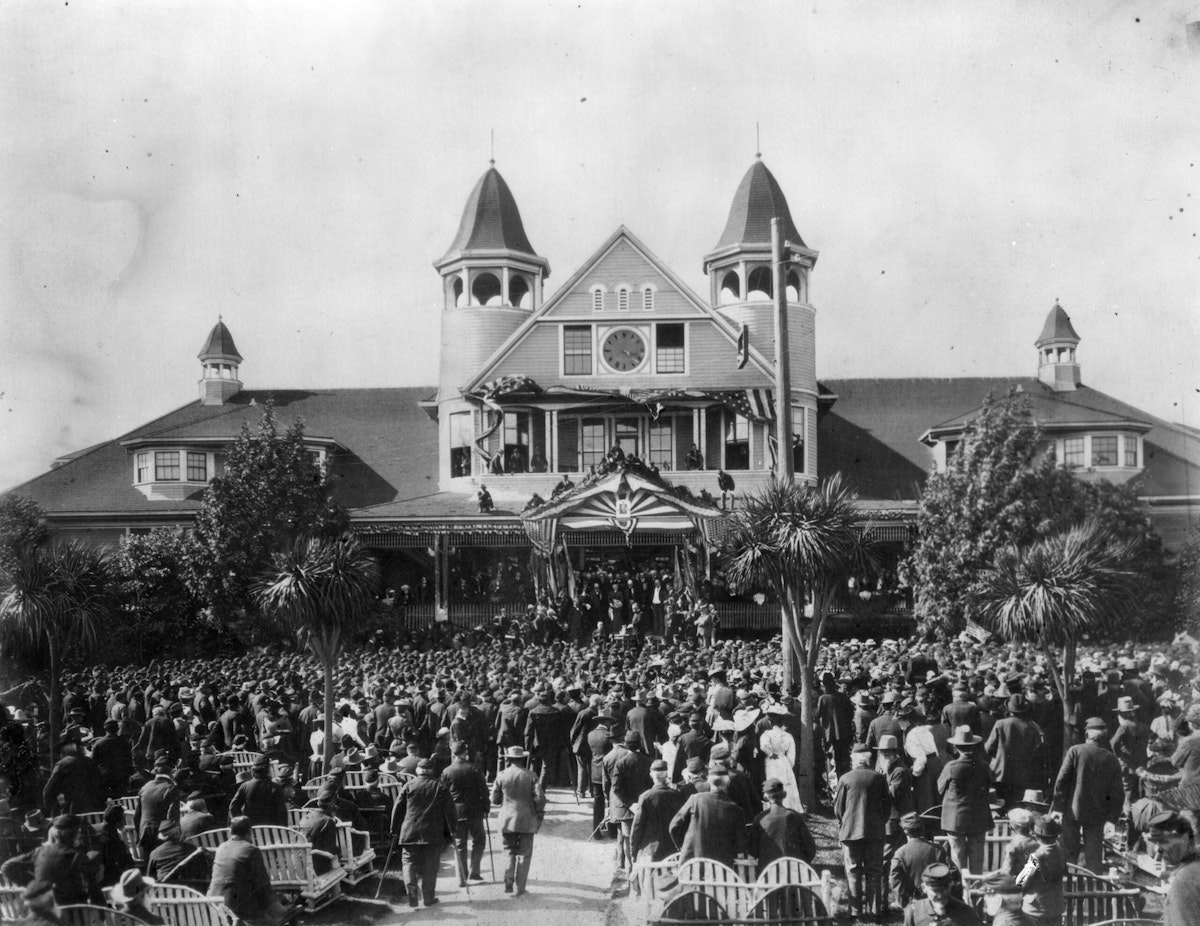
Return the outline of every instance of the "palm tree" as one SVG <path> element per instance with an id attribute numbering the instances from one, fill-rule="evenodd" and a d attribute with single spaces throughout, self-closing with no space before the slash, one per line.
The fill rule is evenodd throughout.
<path id="1" fill-rule="evenodd" d="M 334 672 L 348 632 L 370 609 L 378 583 L 378 571 L 375 563 L 352 536 L 347 535 L 339 539 L 300 538 L 288 549 L 274 554 L 269 568 L 263 572 L 254 588 L 255 599 L 264 612 L 280 621 L 302 644 L 306 643 L 324 670 L 324 767 L 328 769 L 333 750 Z"/>
<path id="2" fill-rule="evenodd" d="M 816 696 L 816 668 L 826 621 L 837 600 L 846 593 L 848 578 L 873 573 L 876 564 L 870 535 L 857 527 L 856 495 L 838 473 L 815 486 L 794 485 L 775 480 L 747 499 L 737 515 L 737 524 L 725 546 L 727 579 L 737 592 L 769 586 L 780 601 L 784 650 L 784 684 L 790 687 L 799 676 L 802 728 L 799 746 L 801 777 L 798 783 L 803 803 L 811 807 L 816 789 L 810 775 L 813 767 Z"/>
<path id="3" fill-rule="evenodd" d="M 0 635 L 7 646 L 35 657 L 47 671 L 49 741 L 52 758 L 58 742 L 61 706 L 59 690 L 62 661 L 73 647 L 84 657 L 93 650 L 101 627 L 111 616 L 115 603 L 114 588 L 109 561 L 104 554 L 75 542 L 45 547 L 35 547 L 20 552 L 8 571 L 6 588 L 0 602 Z"/>
<path id="4" fill-rule="evenodd" d="M 993 564 L 983 571 L 973 594 L 982 624 L 1006 641 L 1037 646 L 1046 656 L 1048 668 L 1063 705 L 1064 722 L 1070 724 L 1074 709 L 1072 696 L 1078 639 L 1087 635 L 1118 627 L 1133 613 L 1140 599 L 1140 577 L 1134 567 L 1139 551 L 1139 540 L 1120 536 L 1096 519 L 1090 519 L 1020 548 L 1010 547 L 997 552 Z M 1064 737 L 1064 751 L 1072 745 L 1069 737 Z"/>

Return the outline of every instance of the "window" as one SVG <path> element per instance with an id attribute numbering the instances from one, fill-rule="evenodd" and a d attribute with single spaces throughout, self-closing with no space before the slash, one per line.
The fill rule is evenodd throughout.
<path id="1" fill-rule="evenodd" d="M 647 286 L 642 289 L 642 311 L 652 311 L 654 308 L 654 292 L 653 288 Z"/>
<path id="2" fill-rule="evenodd" d="M 592 328 L 589 324 L 588 325 L 564 326 L 563 338 L 564 348 L 563 366 L 565 375 L 590 375 L 592 371 Z"/>
<path id="3" fill-rule="evenodd" d="M 628 287 L 622 287 L 617 290 L 618 304 L 618 311 L 628 311 L 629 307 L 629 299 L 630 293 Z"/>
<path id="4" fill-rule="evenodd" d="M 187 473 L 187 480 L 191 482 L 207 482 L 207 454 L 203 452 L 193 452 L 189 451 L 186 455 Z"/>
<path id="5" fill-rule="evenodd" d="M 1118 466 L 1118 438 L 1114 436 L 1092 437 L 1092 466 L 1097 467 Z"/>
<path id="6" fill-rule="evenodd" d="M 180 477 L 179 451 L 156 451 L 154 455 L 155 463 L 155 481 L 178 481 Z"/>
<path id="7" fill-rule="evenodd" d="M 805 472 L 806 461 L 805 456 L 805 412 L 803 408 L 792 407 L 791 411 L 792 423 L 792 441 L 793 471 L 797 473 Z"/>
<path id="8" fill-rule="evenodd" d="M 150 481 L 150 452 L 138 452 L 135 456 L 135 482 L 139 484 Z"/>
<path id="9" fill-rule="evenodd" d="M 656 324 L 656 373 L 685 373 L 685 327 L 683 323 L 678 324 Z"/>
<path id="10" fill-rule="evenodd" d="M 1136 468 L 1138 464 L 1137 443 L 1137 437 L 1125 437 L 1124 441 L 1125 461 L 1124 466 L 1132 468 Z"/>
<path id="11" fill-rule="evenodd" d="M 649 423 L 649 463 L 655 464 L 662 470 L 671 470 L 675 468 L 673 464 L 673 420 L 668 417 L 662 417 Z"/>
<path id="12" fill-rule="evenodd" d="M 458 412 L 450 414 L 449 423 L 450 461 L 451 477 L 471 476 L 472 458 L 471 448 L 473 435 L 472 412 Z"/>
<path id="13" fill-rule="evenodd" d="M 523 473 L 529 471 L 530 455 L 530 414 L 526 412 L 505 412 L 503 424 L 504 456 L 505 471 L 509 473 Z"/>
<path id="14" fill-rule="evenodd" d="M 589 470 L 591 466 L 599 464 L 606 457 L 607 451 L 604 419 L 582 419 L 580 430 L 580 456 L 581 470 L 585 472 Z"/>
<path id="15" fill-rule="evenodd" d="M 1084 439 L 1080 437 L 1078 438 L 1068 438 L 1064 440 L 1064 457 L 1063 462 L 1066 467 L 1075 467 L 1082 466 L 1084 462 Z"/>
<path id="16" fill-rule="evenodd" d="M 592 289 L 592 306 L 594 311 L 602 311 L 604 308 L 604 292 L 602 288 L 597 287 Z"/>
<path id="17" fill-rule="evenodd" d="M 641 456 L 639 444 L 640 431 L 638 418 L 622 418 L 616 420 L 614 440 L 626 456 Z"/>
<path id="18" fill-rule="evenodd" d="M 729 470 L 748 470 L 750 461 L 749 444 L 749 420 L 732 412 L 726 411 L 724 437 L 725 461 L 724 469 Z"/>

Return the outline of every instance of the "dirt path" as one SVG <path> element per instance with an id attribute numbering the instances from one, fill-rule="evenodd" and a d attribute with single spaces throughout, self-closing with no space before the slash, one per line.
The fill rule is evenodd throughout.
<path id="1" fill-rule="evenodd" d="M 497 926 L 603 926 L 606 921 L 614 870 L 613 843 L 589 841 L 591 813 L 590 802 L 577 805 L 569 789 L 551 789 L 545 823 L 536 837 L 527 894 L 519 899 L 503 892 L 504 857 L 494 815 L 491 820 L 496 879 L 493 883 L 487 854 L 481 869 L 488 881 L 472 884 L 468 890 L 459 887 L 453 854 L 448 849 L 442 856 L 437 893 L 439 905 L 411 911 L 399 889 L 401 878 L 398 861 L 394 859 L 378 901 L 372 900 L 378 882 L 371 878 L 344 895 L 342 899 L 317 914 L 301 916 L 300 926 L 314 924 L 410 924 L 479 922 Z"/>

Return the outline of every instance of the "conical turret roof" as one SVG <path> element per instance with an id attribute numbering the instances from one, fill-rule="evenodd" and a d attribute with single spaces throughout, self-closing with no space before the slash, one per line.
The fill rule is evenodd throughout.
<path id="1" fill-rule="evenodd" d="M 784 240 L 802 247 L 806 247 L 793 221 L 786 198 L 776 179 L 761 160 L 756 160 L 744 176 L 736 191 L 725 228 L 713 251 L 720 251 L 731 246 L 751 244 L 760 245 L 771 242 L 771 218 L 778 217 L 781 221 Z"/>
<path id="2" fill-rule="evenodd" d="M 497 169 L 492 165 L 480 179 L 468 198 L 456 236 L 445 257 L 478 250 L 490 251 L 507 250 L 537 256 L 526 234 L 516 201 L 509 187 Z"/>
<path id="3" fill-rule="evenodd" d="M 240 363 L 243 358 L 238 352 L 230 331 L 220 319 L 212 329 L 198 357 L 202 361 L 209 359 L 231 359 Z"/>
<path id="4" fill-rule="evenodd" d="M 1081 340 L 1074 328 L 1069 317 L 1063 308 L 1056 302 L 1048 314 L 1044 326 L 1036 344 L 1057 340 L 1072 340 L 1077 342 Z"/>

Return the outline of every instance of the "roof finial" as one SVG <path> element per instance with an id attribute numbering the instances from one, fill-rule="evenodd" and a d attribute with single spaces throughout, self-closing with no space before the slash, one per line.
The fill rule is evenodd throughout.
<path id="1" fill-rule="evenodd" d="M 223 321 L 223 314 L 221 313 L 220 312 L 218 318 L 219 322 Z"/>
<path id="2" fill-rule="evenodd" d="M 756 159 L 761 159 L 761 148 L 760 131 L 759 122 L 756 120 Z"/>
<path id="3" fill-rule="evenodd" d="M 489 165 L 493 167 L 495 163 L 494 152 L 494 128 L 490 130 L 491 141 L 490 148 L 490 154 Z"/>

